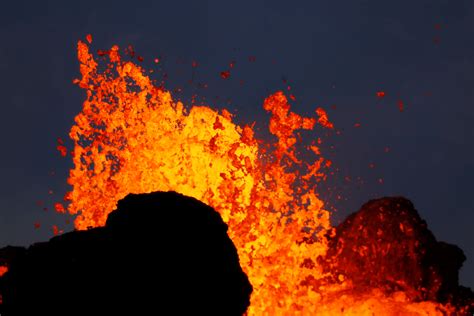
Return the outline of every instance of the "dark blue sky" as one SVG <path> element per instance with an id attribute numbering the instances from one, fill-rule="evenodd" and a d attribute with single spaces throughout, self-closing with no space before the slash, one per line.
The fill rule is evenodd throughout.
<path id="1" fill-rule="evenodd" d="M 274 1 L 176 1 L 160 2 L 116 1 L 98 4 L 85 1 L 14 1 L 2 4 L 0 19 L 1 162 L 0 167 L 0 247 L 8 244 L 23 245 L 50 238 L 53 223 L 70 230 L 66 217 L 43 211 L 36 202 L 43 199 L 49 207 L 67 191 L 66 179 L 70 161 L 59 156 L 55 149 L 57 137 L 66 138 L 74 117 L 81 109 L 84 93 L 71 82 L 79 75 L 76 57 L 76 42 L 90 32 L 93 36 L 93 49 L 107 49 L 113 44 L 124 46 L 130 44 L 145 58 L 144 66 L 152 66 L 154 57 L 161 57 L 161 70 L 169 73 L 167 88 L 183 87 L 185 92 L 177 96 L 186 100 L 195 91 L 205 97 L 213 107 L 225 106 L 238 113 L 238 122 L 266 121 L 268 117 L 261 108 L 264 97 L 285 87 L 281 78 L 287 78 L 297 99 L 293 108 L 299 113 L 310 114 L 318 105 L 328 109 L 330 117 L 343 134 L 327 139 L 336 149 L 326 151 L 340 171 L 327 185 L 337 187 L 344 199 L 339 201 L 322 188 L 322 198 L 338 210 L 334 217 L 335 223 L 371 198 L 387 195 L 403 195 L 411 199 L 438 239 L 459 245 L 469 257 L 461 273 L 461 283 L 474 288 L 474 204 L 472 179 L 474 175 L 474 4 L 473 0 L 339 1 Z M 185 84 L 191 77 L 193 59 L 198 62 L 193 79 L 210 85 L 206 91 Z M 232 60 L 237 63 L 228 80 L 222 80 L 218 75 Z M 380 100 L 376 96 L 376 91 L 386 91 L 386 97 Z M 396 103 L 403 100 L 405 111 L 401 114 Z M 33 229 L 36 220 L 42 224 L 40 229 Z M 248 56 L 256 56 L 256 62 L 248 62 Z M 353 181 L 345 182 L 344 176 L 349 176 Z"/>

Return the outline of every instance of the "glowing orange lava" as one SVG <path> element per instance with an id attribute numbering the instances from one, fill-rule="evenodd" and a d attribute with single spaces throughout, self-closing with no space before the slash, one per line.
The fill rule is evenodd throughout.
<path id="1" fill-rule="evenodd" d="M 402 292 L 387 297 L 375 288 L 368 294 L 354 294 L 348 281 L 341 275 L 337 284 L 327 284 L 322 270 L 317 263 L 317 257 L 325 255 L 327 248 L 325 234 L 331 233 L 330 216 L 317 192 L 317 184 L 326 177 L 324 170 L 331 163 L 320 156 L 317 141 L 306 149 L 314 158 L 312 162 L 301 161 L 302 154 L 297 151 L 298 131 L 313 129 L 317 123 L 324 128 L 334 128 L 325 111 L 318 107 L 314 117 L 303 117 L 292 112 L 286 96 L 281 92 L 276 92 L 264 101 L 264 109 L 271 113 L 269 130 L 277 139 L 272 150 L 263 150 L 255 138 L 253 127 L 236 125 L 228 111 L 217 111 L 205 106 L 195 106 L 188 109 L 180 102 L 174 102 L 170 93 L 154 85 L 141 67 L 129 61 L 122 61 L 117 45 L 104 52 L 100 64 L 90 52 L 88 44 L 80 41 L 77 46 L 82 78 L 74 81 L 88 93 L 81 112 L 77 116 L 69 134 L 75 145 L 73 153 L 74 168 L 70 172 L 68 182 L 74 188 L 68 195 L 70 214 L 78 214 L 74 225 L 79 229 L 104 225 L 108 214 L 115 208 L 117 202 L 128 194 L 173 190 L 196 198 L 214 207 L 229 226 L 229 234 L 238 250 L 242 267 L 248 275 L 254 289 L 248 315 L 439 315 L 450 308 L 431 302 L 410 303 Z"/>
<path id="2" fill-rule="evenodd" d="M 2 277 L 7 271 L 8 273 L 8 267 L 6 266 L 0 266 L 0 277 Z"/>

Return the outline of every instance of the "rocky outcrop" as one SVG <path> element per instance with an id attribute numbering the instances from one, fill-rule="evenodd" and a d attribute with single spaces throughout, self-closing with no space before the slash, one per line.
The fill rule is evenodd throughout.
<path id="1" fill-rule="evenodd" d="M 452 302 L 457 305 L 469 304 L 474 298 L 470 289 L 460 286 L 458 280 L 459 270 L 466 258 L 462 250 L 457 246 L 438 241 L 428 228 L 426 223 L 420 216 L 410 201 L 402 197 L 388 197 L 369 201 L 360 210 L 352 214 L 336 228 L 336 234 L 329 241 L 329 249 L 327 257 L 322 262 L 328 271 L 333 271 L 334 278 L 349 279 L 353 284 L 354 290 L 362 292 L 374 288 L 378 288 L 388 293 L 401 290 L 405 292 L 412 301 L 431 300 L 441 302 Z"/>
<path id="2" fill-rule="evenodd" d="M 1 278 L 0 291 L 4 296 L 0 311 L 2 316 L 17 315 L 109 315 L 147 315 L 162 314 L 165 310 L 170 315 L 241 315 L 247 310 L 252 289 L 247 277 L 241 269 L 236 249 L 226 232 L 227 226 L 212 208 L 195 199 L 172 192 L 158 192 L 149 194 L 129 195 L 118 203 L 118 208 L 109 215 L 106 226 L 85 231 L 76 231 L 55 237 L 47 242 L 34 244 L 27 249 L 15 250 L 16 254 L 0 260 L 8 261 L 9 271 Z"/>

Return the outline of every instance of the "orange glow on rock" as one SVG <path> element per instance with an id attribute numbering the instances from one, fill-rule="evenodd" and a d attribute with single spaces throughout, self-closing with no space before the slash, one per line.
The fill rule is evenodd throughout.
<path id="1" fill-rule="evenodd" d="M 8 272 L 8 267 L 6 266 L 0 266 L 0 278 L 6 273 Z M 0 305 L 4 304 L 3 303 L 3 297 L 1 293 L 0 294 Z"/>
<path id="2" fill-rule="evenodd" d="M 79 41 L 78 56 L 82 78 L 75 82 L 87 92 L 82 111 L 77 116 L 69 135 L 74 143 L 73 158 L 74 166 L 67 181 L 72 187 L 68 209 L 71 214 L 77 214 L 74 227 L 82 229 L 104 225 L 108 214 L 115 209 L 117 201 L 129 194 L 172 190 L 198 199 L 214 207 L 229 226 L 228 234 L 238 249 L 241 265 L 248 276 L 254 288 L 248 315 L 439 315 L 448 308 L 432 302 L 410 303 L 402 293 L 388 297 L 375 289 L 369 294 L 356 294 L 351 292 L 351 284 L 341 275 L 337 276 L 338 283 L 332 285 L 326 281 L 328 276 L 318 264 L 318 257 L 326 255 L 327 247 L 326 234 L 331 233 L 330 216 L 317 192 L 317 182 L 326 177 L 324 170 L 332 163 L 321 157 L 319 147 L 309 146 L 304 157 L 313 157 L 313 161 L 302 161 L 303 154 L 297 151 L 298 131 L 313 129 L 316 123 L 330 129 L 335 128 L 322 108 L 316 110 L 317 117 L 303 117 L 291 111 L 287 98 L 283 92 L 276 92 L 264 100 L 263 108 L 271 114 L 269 129 L 277 140 L 269 149 L 255 138 L 253 126 L 239 126 L 232 121 L 232 116 L 226 109 L 220 112 L 206 106 L 185 107 L 181 102 L 175 102 L 169 92 L 154 85 L 144 69 L 132 62 L 122 60 L 117 45 L 107 52 L 109 61 L 107 67 L 100 67 L 86 43 Z"/>

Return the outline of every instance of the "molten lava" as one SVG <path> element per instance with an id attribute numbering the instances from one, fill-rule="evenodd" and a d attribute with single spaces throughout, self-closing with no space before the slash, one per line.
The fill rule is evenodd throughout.
<path id="1" fill-rule="evenodd" d="M 0 266 L 0 277 L 2 277 L 7 271 L 8 273 L 8 267 L 6 266 Z"/>
<path id="2" fill-rule="evenodd" d="M 317 192 L 317 184 L 326 178 L 325 169 L 332 163 L 319 155 L 318 141 L 305 149 L 309 152 L 302 155 L 297 149 L 300 130 L 311 130 L 318 124 L 325 128 L 334 128 L 325 111 L 318 107 L 314 117 L 303 117 L 292 112 L 286 96 L 281 92 L 276 92 L 264 101 L 264 109 L 271 113 L 269 128 L 277 140 L 270 151 L 254 137 L 254 129 L 249 126 L 238 126 L 232 120 L 232 115 L 226 110 L 219 112 L 206 106 L 185 107 L 181 102 L 175 102 L 169 92 L 155 85 L 142 68 L 131 61 L 122 60 L 117 46 L 102 52 L 98 60 L 90 53 L 88 44 L 80 41 L 77 46 L 82 78 L 74 81 L 88 93 L 81 112 L 77 115 L 69 136 L 74 142 L 73 158 L 74 164 L 68 180 L 73 189 L 68 195 L 70 214 L 78 214 L 74 224 L 79 230 L 104 225 L 108 214 L 116 207 L 116 202 L 130 193 L 142 193 L 171 190 L 194 197 L 214 207 L 229 226 L 229 235 L 238 249 L 241 263 L 254 288 L 248 315 L 440 315 L 451 308 L 432 302 L 410 303 L 402 291 L 388 297 L 377 289 L 358 295 L 351 292 L 351 284 L 341 274 L 335 284 L 327 283 L 328 275 L 317 263 L 317 258 L 325 255 L 328 248 L 326 236 L 331 233 L 330 216 Z M 313 155 L 313 161 L 307 162 L 300 158 Z"/>
<path id="3" fill-rule="evenodd" d="M 7 271 L 8 273 L 8 267 L 6 266 L 0 266 L 0 279 Z M 3 304 L 3 297 L 1 292 L 0 295 L 0 305 Z"/>

